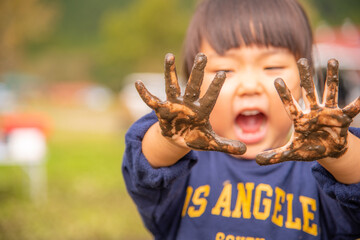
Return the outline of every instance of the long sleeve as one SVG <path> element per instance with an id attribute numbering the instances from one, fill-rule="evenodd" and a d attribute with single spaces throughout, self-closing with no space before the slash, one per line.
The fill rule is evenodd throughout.
<path id="1" fill-rule="evenodd" d="M 134 123 L 128 131 L 125 137 L 126 148 L 124 153 L 122 170 L 126 185 L 128 191 L 137 206 L 145 225 L 154 235 L 156 239 L 166 239 L 168 236 L 175 235 L 180 218 L 183 203 L 185 196 L 187 179 L 191 168 L 196 162 L 196 157 L 195 152 L 191 151 L 173 166 L 155 169 L 151 167 L 142 153 L 142 139 L 146 132 L 157 120 L 156 115 L 152 112 Z"/>
<path id="2" fill-rule="evenodd" d="M 312 169 L 313 174 L 318 183 L 320 190 L 321 205 L 323 214 L 324 221 L 326 224 L 325 229 L 329 229 L 331 231 L 329 239 L 347 239 L 354 239 L 360 237 L 360 183 L 354 184 L 344 184 L 337 182 L 335 178 L 324 168 L 320 164 L 316 163 Z M 358 137 L 360 137 L 360 129 L 352 128 L 349 130 Z"/>

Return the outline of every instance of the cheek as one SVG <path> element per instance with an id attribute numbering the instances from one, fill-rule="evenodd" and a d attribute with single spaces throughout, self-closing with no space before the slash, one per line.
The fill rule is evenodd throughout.
<path id="1" fill-rule="evenodd" d="M 291 93 L 296 100 L 300 100 L 299 99 L 301 96 L 301 92 L 300 79 L 297 68 L 294 67 L 292 71 L 285 77 L 284 77 L 286 85 L 290 89 Z"/>
<path id="2" fill-rule="evenodd" d="M 214 131 L 219 135 L 225 137 L 230 137 L 232 136 L 228 136 L 228 132 L 232 132 L 232 123 L 233 119 L 232 112 L 232 95 L 228 90 L 226 87 L 226 82 L 220 92 L 213 110 L 210 115 L 210 122 L 212 126 Z"/>
<path id="3" fill-rule="evenodd" d="M 213 125 L 214 129 L 214 130 L 226 123 L 230 118 L 231 112 L 231 102 L 223 92 L 223 90 L 221 90 L 220 95 L 219 95 L 210 117 L 211 124 Z"/>
<path id="4" fill-rule="evenodd" d="M 292 95 L 295 99 L 297 101 L 299 100 L 302 94 L 300 85 L 300 81 L 295 81 L 297 82 L 293 82 L 288 86 Z"/>
<path id="5" fill-rule="evenodd" d="M 213 79 L 213 76 L 209 74 L 205 74 L 203 80 L 200 90 L 200 98 L 204 96 L 204 95 L 208 89 Z"/>
<path id="6" fill-rule="evenodd" d="M 226 111 L 224 111 L 226 110 L 222 107 L 226 101 L 226 99 L 224 99 L 224 88 L 222 88 L 218 97 L 215 105 L 210 115 L 209 119 L 213 129 L 216 133 L 220 135 L 221 134 L 223 118 L 219 116 L 223 116 Z M 215 75 L 213 74 L 205 74 L 200 90 L 200 98 L 204 96 L 204 95 L 208 89 Z"/>
<path id="7" fill-rule="evenodd" d="M 283 145 L 288 141 L 287 137 L 291 128 L 292 124 L 292 121 L 290 117 L 287 113 L 279 97 L 277 95 L 277 99 L 272 100 L 271 99 L 269 111 L 270 109 L 269 116 L 269 135 L 270 137 L 273 141 L 274 145 L 271 146 L 273 147 L 279 147 Z"/>
<path id="8" fill-rule="evenodd" d="M 282 137 L 286 137 L 290 128 L 292 124 L 292 120 L 286 111 L 284 106 L 274 86 L 274 91 L 272 91 L 270 105 L 270 114 L 271 118 L 270 123 L 275 131 L 279 138 Z M 284 77 L 287 86 L 290 90 L 293 97 L 298 101 L 301 95 L 300 79 L 295 75 Z"/>

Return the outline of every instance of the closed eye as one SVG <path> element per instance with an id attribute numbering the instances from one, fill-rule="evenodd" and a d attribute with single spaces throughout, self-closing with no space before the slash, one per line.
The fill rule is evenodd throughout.
<path id="1" fill-rule="evenodd" d="M 265 67 L 264 70 L 280 70 L 285 68 L 281 66 L 272 66 L 270 67 Z"/>
<path id="2" fill-rule="evenodd" d="M 227 79 L 231 78 L 233 75 L 234 71 L 229 69 L 224 69 L 226 70 L 220 70 L 224 72 L 225 72 L 226 76 Z"/>
<path id="3" fill-rule="evenodd" d="M 218 71 L 222 71 L 226 73 L 230 73 L 234 71 L 233 70 L 227 69 L 222 69 Z"/>

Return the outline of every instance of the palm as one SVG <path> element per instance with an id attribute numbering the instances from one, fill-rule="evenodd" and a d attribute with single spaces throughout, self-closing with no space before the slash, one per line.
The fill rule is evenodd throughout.
<path id="1" fill-rule="evenodd" d="M 183 95 L 181 93 L 176 74 L 174 58 L 173 54 L 167 54 L 165 61 L 165 77 L 167 101 L 162 101 L 149 93 L 141 81 L 136 81 L 136 87 L 144 102 L 156 112 L 163 135 L 170 138 L 177 136 L 181 136 L 189 147 L 200 150 L 211 150 L 225 152 L 232 154 L 243 154 L 246 149 L 245 145 L 238 141 L 221 138 L 214 133 L 209 122 L 209 116 L 215 104 L 220 91 L 225 79 L 225 73 L 221 72 L 217 73 L 209 88 L 203 97 L 199 98 L 201 86 L 204 74 L 204 70 L 206 63 L 206 57 L 202 53 L 196 56 L 195 61 L 188 84 Z"/>
<path id="2" fill-rule="evenodd" d="M 282 79 L 275 79 L 275 86 L 286 109 L 294 123 L 294 132 L 291 141 L 283 147 L 258 154 L 256 158 L 257 162 L 262 165 L 272 164 L 287 161 L 311 161 L 328 157 L 340 157 L 347 149 L 347 136 L 348 128 L 353 119 L 360 111 L 360 96 L 352 103 L 342 109 L 339 108 L 337 103 L 338 89 L 338 62 L 335 60 L 330 60 L 328 64 L 326 87 L 324 93 L 324 104 L 320 105 L 318 100 L 308 64 L 305 59 L 301 59 L 298 63 L 300 72 L 301 84 L 305 91 L 310 110 L 306 113 L 301 110 L 299 106 L 295 101 Z"/>

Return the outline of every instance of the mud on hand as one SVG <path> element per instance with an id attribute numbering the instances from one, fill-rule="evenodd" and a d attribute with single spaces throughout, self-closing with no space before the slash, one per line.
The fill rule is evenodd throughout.
<path id="1" fill-rule="evenodd" d="M 191 73 L 190 77 L 183 95 L 181 95 L 181 90 L 178 81 L 175 65 L 175 57 L 171 54 L 167 54 L 165 58 L 165 89 L 167 98 L 164 102 L 150 93 L 141 81 L 137 81 L 135 84 L 137 91 L 145 103 L 154 110 L 158 118 L 162 133 L 165 137 L 172 138 L 175 136 L 181 136 L 184 140 L 187 146 L 193 149 L 200 150 L 218 151 L 237 155 L 246 153 L 246 145 L 238 141 L 223 138 L 215 134 L 209 122 L 209 116 L 215 104 L 226 76 L 224 72 L 217 73 L 207 91 L 201 99 L 200 96 L 200 89 L 204 75 L 204 69 L 206 65 L 207 59 L 204 54 L 199 53 L 195 58 L 194 64 Z"/>
<path id="2" fill-rule="evenodd" d="M 300 74 L 301 86 L 305 91 L 305 95 L 307 100 L 309 111 L 304 112 L 296 102 L 283 80 L 279 78 L 275 80 L 275 86 L 287 112 L 293 121 L 294 127 L 294 133 L 289 143 L 280 148 L 263 152 L 256 156 L 256 160 L 258 164 L 263 165 L 273 164 L 286 161 L 311 161 L 329 157 L 337 158 L 343 155 L 347 149 L 347 136 L 349 126 L 353 119 L 360 111 L 360 97 L 342 109 L 338 108 L 338 88 L 339 82 L 338 71 L 339 65 L 337 60 L 334 59 L 328 60 L 326 84 L 322 104 L 319 103 L 308 62 L 305 58 L 298 61 L 298 66 Z"/>

